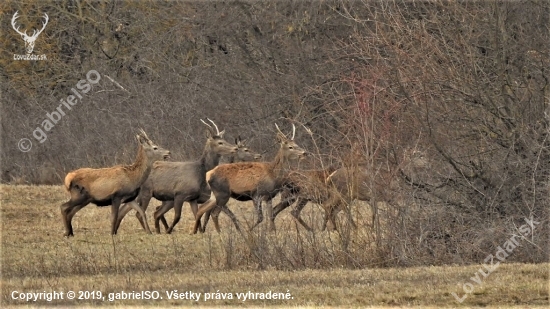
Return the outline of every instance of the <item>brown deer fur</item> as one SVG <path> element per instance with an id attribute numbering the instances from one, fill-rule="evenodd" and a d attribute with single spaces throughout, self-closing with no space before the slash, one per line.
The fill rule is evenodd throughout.
<path id="1" fill-rule="evenodd" d="M 239 135 L 239 137 L 235 139 L 235 143 L 238 149 L 237 153 L 232 156 L 231 157 L 228 163 L 246 162 L 253 161 L 259 161 L 262 157 L 262 155 L 254 152 L 249 149 L 246 144 L 246 140 L 242 140 Z M 215 215 L 215 220 L 217 221 L 218 216 L 221 209 L 216 207 L 206 212 L 204 222 L 201 230 L 203 233 L 205 229 L 210 217 Z"/>
<path id="2" fill-rule="evenodd" d="M 368 162 L 361 162 L 362 156 L 359 148 L 354 147 L 353 151 L 348 159 L 343 162 L 348 163 L 343 167 L 336 170 L 326 178 L 326 184 L 330 190 L 328 190 L 324 200 L 313 201 L 321 204 L 325 211 L 325 215 L 322 228 L 323 230 L 327 227 L 327 223 L 331 223 L 330 229 L 334 229 L 336 225 L 335 219 L 338 212 L 345 209 L 349 221 L 354 227 L 356 226 L 351 217 L 351 204 L 353 200 L 368 201 L 373 209 L 373 213 L 372 224 L 374 225 L 376 214 L 376 202 L 374 198 L 392 205 L 399 204 L 396 199 L 399 195 L 394 191 L 397 190 L 396 181 L 398 181 L 397 172 L 403 168 L 421 170 L 428 167 L 429 163 L 425 158 L 424 153 L 415 149 L 407 150 L 403 155 L 403 160 L 397 167 L 389 168 L 386 165 L 375 168 Z M 298 199 L 297 205 L 292 212 L 293 216 L 299 218 L 300 212 L 308 201 L 302 198 L 302 200 Z M 277 205 L 274 210 L 275 215 L 288 206 L 282 205 Z M 297 220 L 303 224 L 303 220 Z M 285 203 L 284 199 L 280 204 Z M 373 189 L 376 194 L 373 194 Z"/>
<path id="3" fill-rule="evenodd" d="M 239 225 L 237 220 L 233 213 L 228 209 L 226 205 L 230 198 L 232 198 L 242 201 L 252 200 L 258 215 L 257 222 L 250 228 L 252 229 L 263 221 L 263 215 L 261 211 L 261 202 L 266 201 L 269 220 L 271 231 L 275 228 L 272 219 L 272 198 L 283 188 L 289 169 L 289 161 L 299 159 L 306 155 L 306 151 L 297 145 L 294 141 L 294 133 L 290 140 L 283 133 L 279 131 L 277 137 L 280 145 L 280 149 L 272 162 L 246 162 L 221 165 L 208 172 L 206 177 L 215 199 L 203 205 L 197 214 L 193 232 L 196 233 L 200 225 L 200 220 L 203 214 L 215 207 L 219 207 L 223 211 L 230 217 L 238 230 L 240 231 Z M 219 226 L 215 220 L 215 228 L 219 233 Z M 293 133 L 296 129 L 293 125 Z"/>
<path id="4" fill-rule="evenodd" d="M 207 136 L 207 140 L 201 157 L 198 161 L 184 162 L 155 162 L 149 177 L 142 186 L 139 196 L 133 203 L 138 204 L 141 209 L 145 211 L 152 197 L 163 202 L 161 206 L 154 213 L 156 233 L 160 233 L 160 222 L 167 226 L 164 215 L 168 211 L 173 208 L 176 212 L 171 226 L 167 228 L 166 232 L 171 233 L 181 217 L 182 205 L 186 202 L 190 203 L 194 216 L 197 212 L 198 204 L 206 202 L 210 197 L 211 194 L 206 182 L 206 172 L 218 165 L 222 155 L 231 155 L 237 152 L 237 148 L 223 139 L 223 135 L 225 131 L 220 132 L 214 122 L 210 121 L 214 124 L 215 129 L 208 125 Z M 121 217 L 127 214 L 131 206 L 125 205 L 121 211 Z M 137 216 L 144 229 L 146 223 L 143 217 L 138 212 Z"/>
<path id="5" fill-rule="evenodd" d="M 305 228 L 309 231 L 313 230 L 300 218 L 301 211 L 309 201 L 316 203 L 321 204 L 329 200 L 333 190 L 332 186 L 327 184 L 327 178 L 336 170 L 336 166 L 330 166 L 322 170 L 294 171 L 289 174 L 288 181 L 284 189 L 281 193 L 281 201 L 274 207 L 273 214 L 273 221 L 280 212 L 296 202 L 296 205 L 291 212 L 292 216 Z M 330 214 L 330 210 L 325 209 L 325 218 Z"/>
<path id="6" fill-rule="evenodd" d="M 60 209 L 65 229 L 65 236 L 74 236 L 71 221 L 75 214 L 81 209 L 90 203 L 94 203 L 98 206 L 105 206 L 112 205 L 111 212 L 111 233 L 115 236 L 119 207 L 121 203 L 128 202 L 134 200 L 138 194 L 141 186 L 150 173 L 153 162 L 168 157 L 170 152 L 154 144 L 141 129 L 141 133 L 136 137 L 139 144 L 139 148 L 135 162 L 131 165 L 120 165 L 108 168 L 102 168 L 98 169 L 86 168 L 79 169 L 68 173 L 65 178 L 64 182 L 65 188 L 70 195 L 70 200 L 61 205 Z"/>
<path id="7" fill-rule="evenodd" d="M 255 152 L 250 150 L 246 144 L 246 140 L 242 140 L 240 136 L 237 137 L 239 138 L 235 138 L 235 143 L 238 149 L 236 153 L 231 156 L 229 161 L 228 163 L 246 162 L 253 161 L 257 161 L 261 160 L 262 156 L 261 154 Z"/>

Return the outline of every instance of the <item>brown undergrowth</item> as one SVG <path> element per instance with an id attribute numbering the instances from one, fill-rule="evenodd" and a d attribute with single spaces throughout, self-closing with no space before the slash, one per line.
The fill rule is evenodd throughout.
<path id="1" fill-rule="evenodd" d="M 46 305 L 81 306 L 109 305 L 114 306 L 228 305 L 243 306 L 372 306 L 508 306 L 531 307 L 548 304 L 548 264 L 503 264 L 478 285 L 469 279 L 477 273 L 479 265 L 461 266 L 385 267 L 384 257 L 375 252 L 375 241 L 370 237 L 368 223 L 356 230 L 348 229 L 343 216 L 338 218 L 343 223 L 338 232 L 320 232 L 321 212 L 317 206 L 307 206 L 303 216 L 309 222 L 315 222 L 315 232 L 309 233 L 297 226 L 289 214 L 284 213 L 276 220 L 277 232 L 272 234 L 262 225 L 244 238 L 237 233 L 229 220 L 222 215 L 222 233 L 218 235 L 210 225 L 205 234 L 189 235 L 193 220 L 188 207 L 184 211 L 184 217 L 174 234 L 146 235 L 133 215 L 127 216 L 117 236 L 111 237 L 109 230 L 110 209 L 88 206 L 75 217 L 75 238 L 63 238 L 63 229 L 58 207 L 67 197 L 60 186 L 2 186 L 1 213 L 2 219 L 2 305 L 42 306 Z M 101 291 L 103 299 L 62 300 L 27 302 L 12 298 L 19 292 Z M 162 299 L 108 301 L 122 291 L 126 292 L 157 291 Z M 253 222 L 251 203 L 230 204 L 243 225 Z M 277 292 L 291 295 L 289 299 L 237 299 L 237 293 L 257 293 Z M 202 293 L 200 301 L 168 299 L 168 293 L 173 291 Z M 354 216 L 358 222 L 371 220 L 368 207 L 355 207 Z M 461 304 L 451 293 L 464 296 L 464 283 L 473 283 L 474 289 Z M 212 299 L 204 301 L 204 293 L 211 293 Z M 148 214 L 150 222 L 154 207 L 150 207 Z"/>

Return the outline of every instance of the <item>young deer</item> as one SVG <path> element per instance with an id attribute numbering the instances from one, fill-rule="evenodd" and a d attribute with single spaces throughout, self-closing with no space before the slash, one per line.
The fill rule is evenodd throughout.
<path id="1" fill-rule="evenodd" d="M 227 163 L 248 162 L 253 161 L 257 161 L 261 160 L 262 156 L 262 155 L 251 150 L 250 149 L 246 144 L 246 140 L 242 140 L 240 136 L 240 134 L 235 140 L 235 144 L 237 147 L 238 151 L 231 156 L 230 155 L 229 162 Z"/>
<path id="2" fill-rule="evenodd" d="M 184 202 L 188 202 L 191 206 L 194 216 L 197 212 L 198 204 L 206 202 L 210 197 L 210 190 L 207 185 L 206 180 L 206 172 L 212 169 L 218 165 L 222 155 L 231 155 L 237 153 L 237 148 L 223 139 L 224 131 L 220 132 L 217 126 L 212 120 L 208 119 L 214 125 L 215 129 L 205 122 L 201 120 L 208 127 L 207 132 L 207 139 L 203 153 L 199 160 L 190 162 L 155 162 L 148 179 L 143 184 L 138 198 L 132 203 L 138 203 L 142 210 L 145 211 L 152 197 L 163 202 L 160 208 L 157 208 L 154 214 L 156 232 L 160 234 L 160 221 L 167 225 L 163 215 L 173 207 L 175 211 L 175 216 L 172 225 L 165 231 L 170 234 L 181 217 L 182 206 Z M 130 210 L 131 205 L 125 205 L 121 210 L 121 215 L 117 225 L 117 229 L 123 216 L 127 214 Z M 145 220 L 140 213 L 136 214 L 142 225 L 145 229 L 146 224 Z"/>
<path id="3" fill-rule="evenodd" d="M 251 228 L 252 229 L 263 221 L 263 215 L 261 209 L 261 202 L 266 200 L 270 227 L 271 231 L 275 229 L 272 219 L 272 199 L 283 187 L 287 178 L 290 166 L 289 165 L 290 161 L 303 158 L 307 152 L 294 142 L 295 128 L 293 124 L 293 134 L 291 139 L 287 138 L 276 125 L 278 131 L 277 136 L 280 146 L 278 153 L 272 162 L 246 162 L 221 165 L 208 172 L 206 177 L 209 185 L 215 197 L 215 199 L 201 206 L 197 214 L 193 233 L 196 233 L 201 224 L 200 223 L 202 215 L 214 207 L 218 207 L 230 217 L 238 230 L 240 231 L 238 222 L 234 214 L 228 209 L 226 205 L 230 198 L 242 201 L 252 200 L 258 216 L 257 221 Z M 219 232 L 220 231 L 217 217 L 213 217 L 216 229 Z"/>
<path id="4" fill-rule="evenodd" d="M 246 144 L 246 140 L 242 140 L 240 136 L 234 140 L 238 148 L 237 154 L 236 152 L 230 159 L 228 163 L 248 162 L 253 161 L 259 161 L 262 157 L 262 155 L 254 152 L 249 149 Z M 216 208 L 212 209 L 206 213 L 204 221 L 201 231 L 204 232 L 207 224 L 212 213 L 215 213 L 216 219 L 219 213 L 220 208 Z"/>
<path id="5" fill-rule="evenodd" d="M 111 210 L 111 233 L 115 236 L 119 209 L 120 204 L 133 201 L 137 196 L 142 185 L 149 175 L 154 161 L 165 159 L 171 155 L 169 151 L 159 147 L 152 142 L 142 129 L 136 137 L 139 147 L 135 162 L 131 165 L 120 165 L 108 168 L 95 169 L 89 168 L 84 168 L 73 171 L 67 174 L 64 181 L 65 188 L 70 195 L 70 200 L 60 207 L 63 222 L 65 226 L 65 237 L 74 236 L 71 221 L 75 214 L 90 203 L 94 203 L 98 206 L 105 206 L 112 205 Z"/>
<path id="6" fill-rule="evenodd" d="M 242 162 L 255 161 L 261 159 L 262 155 L 255 152 L 248 148 L 246 144 L 246 140 L 242 140 L 240 136 L 237 137 L 239 138 L 235 138 L 235 144 L 237 147 L 237 152 L 228 154 L 230 158 L 229 161 L 231 163 L 238 162 Z M 125 215 L 131 210 L 130 206 L 124 205 L 120 208 L 119 217 L 119 225 Z M 170 229 L 164 216 L 160 216 L 160 220 L 164 227 L 166 232 L 168 229 Z M 145 230 L 147 226 L 146 224 L 145 227 L 139 211 L 136 215 L 140 223 Z M 155 211 L 158 211 L 163 205 L 156 207 Z M 163 203 L 172 203 L 171 201 L 167 201 Z M 142 200 L 138 197 L 137 202 Z M 146 207 L 142 210 L 146 210 L 147 206 Z M 139 208 L 140 210 L 143 208 Z"/>
<path id="7" fill-rule="evenodd" d="M 327 184 L 327 178 L 337 169 L 333 166 L 330 166 L 322 170 L 296 171 L 289 174 L 288 181 L 284 189 L 281 194 L 280 202 L 273 208 L 273 221 L 280 212 L 296 202 L 296 206 L 291 211 L 292 216 L 308 231 L 313 231 L 300 217 L 301 212 L 307 203 L 311 201 L 312 203 L 322 204 L 329 200 L 331 196 L 333 188 Z M 330 210 L 325 210 L 325 218 L 331 213 Z"/>

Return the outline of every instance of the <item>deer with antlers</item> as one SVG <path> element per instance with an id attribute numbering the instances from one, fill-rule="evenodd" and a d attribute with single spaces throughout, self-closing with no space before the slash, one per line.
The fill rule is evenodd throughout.
<path id="1" fill-rule="evenodd" d="M 322 230 L 326 230 L 328 223 L 331 230 L 336 227 L 336 215 L 343 209 L 351 225 L 356 227 L 351 215 L 351 205 L 354 200 L 365 201 L 372 203 L 371 207 L 375 208 L 373 197 L 390 204 L 397 203 L 394 192 L 398 171 L 403 174 L 401 168 L 414 169 L 423 169 L 430 165 L 422 152 L 414 149 L 405 151 L 402 162 L 392 170 L 382 166 L 374 169 L 371 163 L 361 160 L 362 153 L 354 149 L 349 158 L 345 159 L 346 165 L 335 170 L 317 171 L 306 171 L 298 173 L 294 173 L 289 176 L 289 181 L 280 202 L 273 210 L 275 218 L 283 210 L 296 202 L 295 206 L 291 212 L 292 216 L 303 226 L 308 230 L 312 230 L 300 217 L 301 212 L 308 201 L 320 204 L 325 212 Z M 375 210 L 372 215 L 375 216 Z"/>
<path id="2" fill-rule="evenodd" d="M 239 135 L 235 140 L 235 144 L 237 147 L 237 152 L 229 154 L 229 163 L 240 162 L 256 161 L 261 159 L 262 155 L 253 151 L 247 146 L 246 141 L 248 140 L 243 140 Z M 120 222 L 127 213 L 127 212 L 131 210 L 130 206 L 123 205 L 120 210 L 119 215 L 119 220 Z M 164 227 L 165 231 L 168 230 L 169 227 L 166 220 L 164 216 L 160 216 L 160 220 Z M 145 230 L 148 225 L 144 225 L 141 219 L 140 219 L 142 215 L 141 212 L 137 212 L 136 215 L 142 225 Z M 161 205 L 154 210 L 157 211 L 163 206 Z M 139 198 L 136 200 L 141 201 L 141 199 Z M 131 206 L 137 206 L 136 204 Z M 140 210 L 144 210 L 141 207 Z"/>
<path id="3" fill-rule="evenodd" d="M 171 233 L 181 217 L 183 203 L 187 202 L 191 205 L 192 213 L 196 215 L 199 203 L 204 203 L 209 199 L 211 194 L 206 181 L 206 173 L 217 166 L 222 155 L 233 155 L 239 149 L 222 138 L 226 130 L 220 132 L 216 124 L 211 120 L 207 118 L 213 126 L 201 120 L 207 127 L 207 140 L 202 155 L 197 161 L 185 162 L 155 162 L 149 177 L 142 186 L 139 197 L 133 203 L 137 203 L 142 210 L 146 210 L 152 197 L 163 202 L 161 206 L 154 213 L 156 233 L 160 233 L 160 221 L 167 227 L 164 214 L 174 207 L 175 215 L 172 223 L 165 232 Z M 117 225 L 117 229 L 123 217 L 130 211 L 133 206 L 127 204 L 122 207 Z M 144 229 L 146 225 L 145 218 L 138 212 L 136 215 Z"/>
<path id="4" fill-rule="evenodd" d="M 118 221 L 118 214 L 121 203 L 125 203 L 133 201 L 138 195 L 141 187 L 149 175 L 153 162 L 170 157 L 170 152 L 156 145 L 149 139 L 144 131 L 140 129 L 140 133 L 136 137 L 139 147 L 135 162 L 131 165 L 120 165 L 112 167 L 99 169 L 83 168 L 68 173 L 65 178 L 64 183 L 65 188 L 70 195 L 70 200 L 60 206 L 61 213 L 65 229 L 65 237 L 74 236 L 71 221 L 75 214 L 90 203 L 94 203 L 98 206 L 106 206 L 111 205 L 111 219 L 112 223 L 111 230 L 112 235 L 116 235 L 116 225 Z M 150 229 L 147 225 L 146 229 Z"/>
<path id="5" fill-rule="evenodd" d="M 327 181 L 331 175 L 336 171 L 336 167 L 332 165 L 324 169 L 318 170 L 295 171 L 289 174 L 287 182 L 284 189 L 281 194 L 280 202 L 273 208 L 273 221 L 279 213 L 290 206 L 295 202 L 295 206 L 290 213 L 306 230 L 311 231 L 313 230 L 305 223 L 301 217 L 301 212 L 308 202 L 323 204 L 333 196 L 333 187 Z M 325 209 L 325 218 L 328 218 L 333 212 L 329 209 Z"/>
<path id="6" fill-rule="evenodd" d="M 209 185 L 215 198 L 201 206 L 197 214 L 193 231 L 194 234 L 201 226 L 200 221 L 203 214 L 216 207 L 220 208 L 225 213 L 231 218 L 237 229 L 240 231 L 239 223 L 234 214 L 228 209 L 226 205 L 230 198 L 242 201 L 252 200 L 257 214 L 257 222 L 249 229 L 252 229 L 263 221 L 263 217 L 261 203 L 264 200 L 267 204 L 267 211 L 269 219 L 269 227 L 271 231 L 275 229 L 272 219 L 272 199 L 283 187 L 290 169 L 290 162 L 294 160 L 300 159 L 307 155 L 306 151 L 299 146 L 294 142 L 295 132 L 295 127 L 293 124 L 293 133 L 290 139 L 284 134 L 280 130 L 276 124 L 277 132 L 277 137 L 280 147 L 278 152 L 272 162 L 246 162 L 221 165 L 208 172 L 206 176 Z M 214 221 L 217 232 L 220 231 L 217 219 Z"/>
<path id="7" fill-rule="evenodd" d="M 34 48 L 35 42 L 38 36 L 45 28 L 47 24 L 49 19 L 48 15 L 45 12 L 43 18 L 44 16 L 45 21 L 43 24 L 42 28 L 39 30 L 33 30 L 33 34 L 29 36 L 26 31 L 22 32 L 19 29 L 19 27 L 16 27 L 16 19 L 19 18 L 18 11 L 16 11 L 12 18 L 11 23 L 11 24 L 13 28 L 17 33 L 21 35 L 25 43 L 25 47 L 27 54 L 31 54 L 32 53 Z"/>
<path id="8" fill-rule="evenodd" d="M 246 140 L 242 140 L 240 136 L 237 137 L 239 138 L 235 138 L 235 144 L 237 145 L 238 151 L 233 155 L 229 159 L 229 163 L 231 163 L 257 161 L 261 160 L 262 154 L 257 153 L 249 149 L 246 144 Z M 206 213 L 203 226 L 201 231 L 204 231 L 211 215 L 215 215 L 215 220 L 217 220 L 219 213 L 219 208 L 214 208 Z M 165 221 L 161 220 L 165 224 L 165 228 L 167 228 Z"/>

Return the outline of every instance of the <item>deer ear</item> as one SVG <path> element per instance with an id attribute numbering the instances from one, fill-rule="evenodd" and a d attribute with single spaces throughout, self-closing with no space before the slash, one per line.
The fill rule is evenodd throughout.
<path id="1" fill-rule="evenodd" d="M 214 135 L 211 129 L 209 128 L 208 127 L 205 131 L 207 140 L 208 139 L 211 139 L 213 136 Z"/>
<path id="2" fill-rule="evenodd" d="M 148 144 L 148 140 L 141 135 L 139 134 L 135 136 L 137 137 L 136 138 L 139 144 L 144 145 L 144 144 Z"/>
<path id="3" fill-rule="evenodd" d="M 287 137 L 283 134 L 279 132 L 278 134 L 277 132 L 277 138 L 278 142 L 282 144 L 283 143 L 287 142 Z"/>

